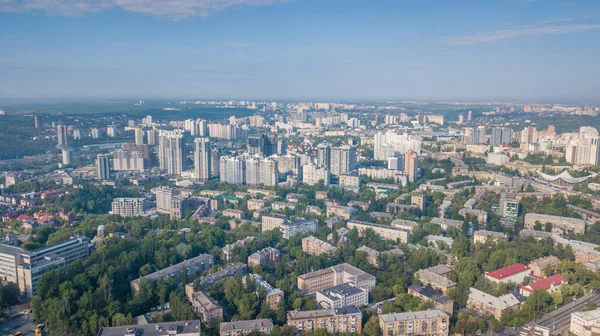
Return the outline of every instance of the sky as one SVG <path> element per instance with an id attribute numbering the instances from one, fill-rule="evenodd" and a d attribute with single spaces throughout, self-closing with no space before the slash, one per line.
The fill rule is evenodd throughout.
<path id="1" fill-rule="evenodd" d="M 133 99 L 239 99 L 351 101 L 382 100 L 520 101 L 600 103 L 600 0 L 150 0 L 0 0 L 0 101 L 40 100 Z"/>

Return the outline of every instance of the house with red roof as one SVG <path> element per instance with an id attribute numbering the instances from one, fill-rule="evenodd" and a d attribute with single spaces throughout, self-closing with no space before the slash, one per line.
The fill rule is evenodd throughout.
<path id="1" fill-rule="evenodd" d="M 559 291 L 561 286 L 568 283 L 567 279 L 566 279 L 560 274 L 556 274 L 541 280 L 535 282 L 531 284 L 520 288 L 520 294 L 526 297 L 530 295 L 535 290 L 544 290 L 550 293 L 557 291 Z"/>
<path id="2" fill-rule="evenodd" d="M 497 283 L 514 283 L 519 284 L 523 282 L 526 276 L 530 275 L 531 271 L 528 267 L 522 264 L 518 263 L 507 267 L 490 272 L 486 272 L 485 277 L 491 281 Z"/>

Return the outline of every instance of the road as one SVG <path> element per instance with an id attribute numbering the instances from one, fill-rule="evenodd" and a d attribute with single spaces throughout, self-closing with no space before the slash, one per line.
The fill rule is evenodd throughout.
<path id="1" fill-rule="evenodd" d="M 600 295 L 594 291 L 589 294 L 582 297 L 571 303 L 567 303 L 557 310 L 549 313 L 529 324 L 532 325 L 539 325 L 550 328 L 552 330 L 559 330 L 569 326 L 571 317 L 571 313 L 580 311 L 586 307 L 588 303 L 593 302 L 600 305 Z"/>
<path id="2" fill-rule="evenodd" d="M 0 335 L 6 335 L 20 331 L 25 335 L 33 335 L 35 327 L 32 323 L 32 314 L 28 312 L 26 313 L 22 313 L 16 314 L 5 320 L 1 327 Z"/>

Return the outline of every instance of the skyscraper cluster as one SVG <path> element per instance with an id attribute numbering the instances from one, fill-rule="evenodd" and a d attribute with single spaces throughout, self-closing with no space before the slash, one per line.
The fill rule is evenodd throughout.
<path id="1" fill-rule="evenodd" d="M 507 127 L 494 127 L 493 129 L 492 127 L 491 141 L 491 145 L 496 146 L 498 146 L 511 143 L 512 140 L 513 130 Z"/>
<path id="2" fill-rule="evenodd" d="M 208 128 L 208 124 L 206 120 L 202 119 L 187 119 L 184 123 L 184 129 L 190 133 L 193 136 L 208 137 L 209 135 Z"/>

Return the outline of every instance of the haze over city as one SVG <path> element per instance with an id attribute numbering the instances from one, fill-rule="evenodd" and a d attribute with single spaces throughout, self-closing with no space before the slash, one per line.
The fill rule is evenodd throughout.
<path id="1" fill-rule="evenodd" d="M 508 0 L 484 1 L 413 1 L 303 0 L 289 1 L 267 0 L 171 0 L 158 2 L 149 0 L 127 1 L 103 0 L 72 1 L 68 0 L 0 0 L 0 100 L 7 102 L 31 100 L 140 99 L 205 98 L 217 99 L 376 100 L 504 100 L 585 103 L 598 101 L 600 69 L 597 61 L 600 49 L 600 2 L 591 0 L 580 1 Z"/>

